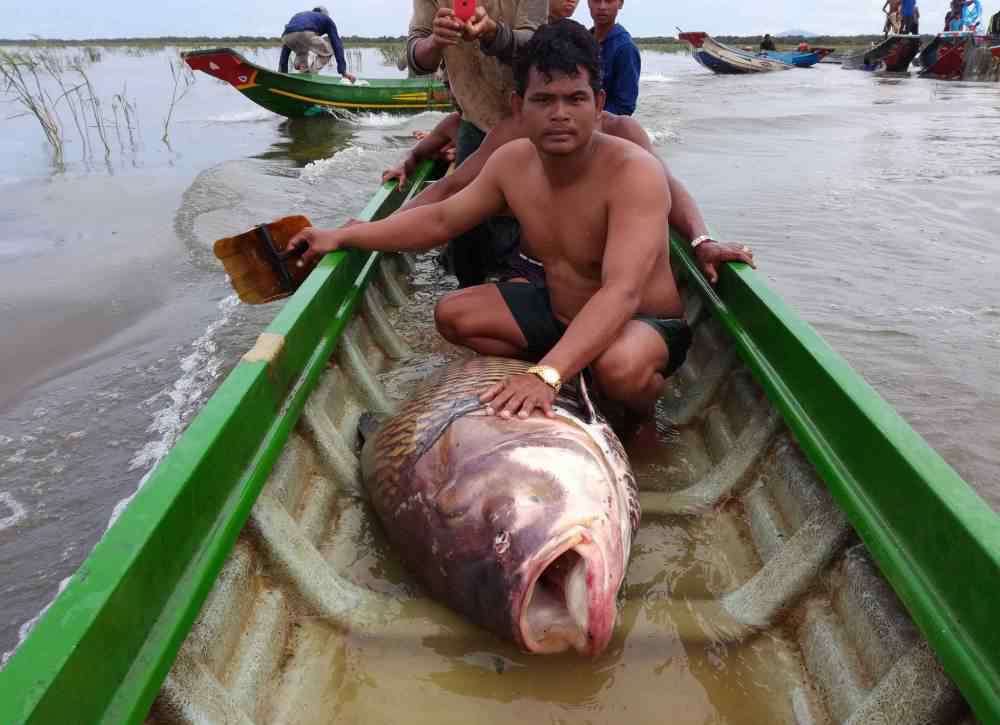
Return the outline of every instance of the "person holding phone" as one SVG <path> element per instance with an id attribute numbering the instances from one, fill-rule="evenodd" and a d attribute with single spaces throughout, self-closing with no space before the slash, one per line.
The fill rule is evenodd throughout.
<path id="1" fill-rule="evenodd" d="M 480 146 L 485 135 L 504 119 L 511 117 L 510 99 L 514 88 L 512 62 L 519 49 L 525 45 L 537 29 L 546 23 L 549 10 L 549 0 L 414 0 L 407 45 L 407 59 L 410 70 L 419 75 L 433 73 L 444 63 L 447 69 L 451 91 L 462 112 L 456 147 L 456 163 L 460 164 Z M 447 266 L 463 287 L 481 283 L 485 278 L 484 260 L 504 258 L 517 246 L 518 226 L 510 217 L 498 217 L 479 226 L 449 244 L 445 257 Z"/>

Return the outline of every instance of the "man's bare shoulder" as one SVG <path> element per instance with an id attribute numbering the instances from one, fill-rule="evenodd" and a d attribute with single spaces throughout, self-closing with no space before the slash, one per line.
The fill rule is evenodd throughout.
<path id="1" fill-rule="evenodd" d="M 603 112 L 601 120 L 602 133 L 618 138 L 627 140 L 640 146 L 648 151 L 652 151 L 652 144 L 647 133 L 640 123 L 631 117 L 612 114 L 607 112 Z"/>
<path id="2" fill-rule="evenodd" d="M 525 138 L 517 138 L 504 143 L 494 151 L 490 159 L 495 168 L 501 168 L 505 169 L 514 168 L 538 157 L 537 150 L 530 140 Z"/>
<path id="3" fill-rule="evenodd" d="M 601 144 L 600 155 L 600 163 L 606 167 L 611 177 L 627 180 L 631 177 L 636 177 L 634 181 L 647 182 L 654 178 L 665 178 L 662 163 L 658 157 L 635 143 L 606 133 L 601 133 L 598 138 Z"/>

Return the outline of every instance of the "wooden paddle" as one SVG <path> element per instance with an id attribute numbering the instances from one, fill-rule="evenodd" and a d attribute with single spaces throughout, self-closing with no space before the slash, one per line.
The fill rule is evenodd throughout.
<path id="1" fill-rule="evenodd" d="M 270 223 L 258 226 L 242 234 L 217 240 L 214 244 L 214 253 L 223 264 L 232 286 L 244 303 L 253 304 L 262 304 L 289 296 L 298 288 L 315 266 L 319 259 L 300 267 L 295 262 L 305 248 L 287 250 L 288 243 L 297 232 L 311 225 L 306 216 L 289 216 Z"/>

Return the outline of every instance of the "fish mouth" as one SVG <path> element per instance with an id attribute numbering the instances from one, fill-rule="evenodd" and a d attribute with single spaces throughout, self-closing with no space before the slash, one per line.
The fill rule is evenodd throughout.
<path id="1" fill-rule="evenodd" d="M 579 526 L 541 554 L 530 565 L 517 623 L 520 644 L 528 652 L 534 654 L 554 654 L 573 649 L 583 656 L 597 656 L 607 647 L 613 631 L 616 615 L 616 590 L 608 581 L 605 557 L 588 530 Z"/>

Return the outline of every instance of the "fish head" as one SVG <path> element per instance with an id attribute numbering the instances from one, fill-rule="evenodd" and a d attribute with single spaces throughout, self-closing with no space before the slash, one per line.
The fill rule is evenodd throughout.
<path id="1" fill-rule="evenodd" d="M 546 655 L 573 649 L 585 656 L 595 656 L 608 647 L 617 617 L 617 596 L 625 574 L 637 512 L 634 479 L 623 456 L 619 459 L 588 426 L 569 418 L 506 421 L 495 417 L 470 416 L 456 422 L 447 438 L 451 472 L 449 484 L 439 493 L 438 510 L 468 537 L 465 550 L 480 550 L 476 581 L 480 603 L 494 611 L 485 618 L 497 623 L 524 651 Z"/>

